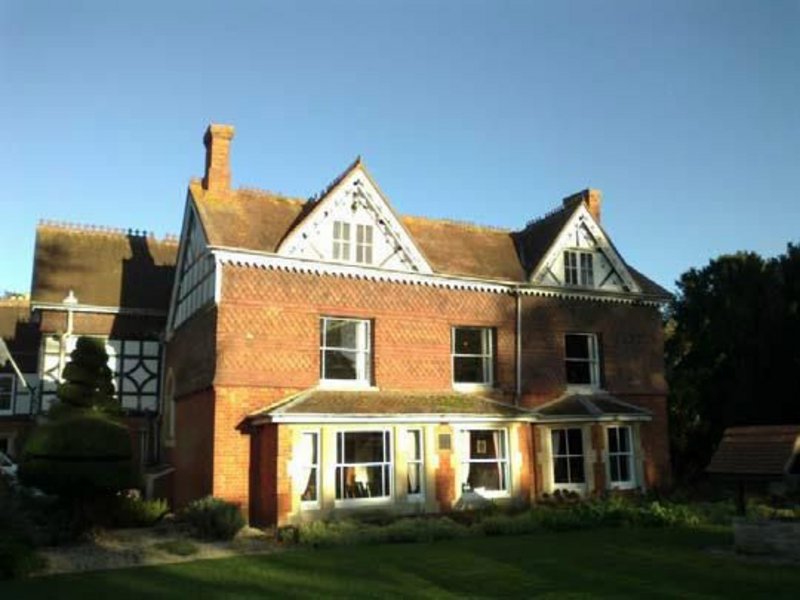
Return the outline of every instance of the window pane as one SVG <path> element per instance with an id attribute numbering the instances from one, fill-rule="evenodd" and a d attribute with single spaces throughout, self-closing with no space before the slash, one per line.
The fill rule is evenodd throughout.
<path id="1" fill-rule="evenodd" d="M 614 456 L 609 457 L 610 474 L 610 478 L 612 482 L 616 482 L 620 481 L 619 462 L 618 457 Z"/>
<path id="2" fill-rule="evenodd" d="M 484 354 L 483 342 L 485 330 L 481 329 L 467 328 L 456 328 L 454 336 L 455 347 L 453 350 L 454 354 L 468 354 L 479 355 Z"/>
<path id="3" fill-rule="evenodd" d="M 584 470 L 584 461 L 582 456 L 569 458 L 569 466 L 571 483 L 584 483 L 585 479 Z"/>
<path id="4" fill-rule="evenodd" d="M 619 451 L 626 453 L 630 451 L 630 441 L 629 437 L 630 431 L 627 427 L 622 427 L 617 429 L 617 433 L 619 440 Z"/>
<path id="5" fill-rule="evenodd" d="M 411 430 L 406 432 L 408 456 L 410 460 L 417 460 L 421 458 L 420 430 Z"/>
<path id="6" fill-rule="evenodd" d="M 569 445 L 568 443 L 569 450 L 569 454 L 575 455 L 578 454 L 583 454 L 583 444 L 582 429 L 573 428 L 568 430 L 567 430 Z"/>
<path id="7" fill-rule="evenodd" d="M 472 489 L 481 488 L 488 490 L 498 491 L 504 489 L 501 485 L 502 480 L 501 473 L 503 467 L 502 463 L 497 462 L 495 463 L 470 463 L 468 479 L 468 483 Z"/>
<path id="8" fill-rule="evenodd" d="M 589 362 L 584 362 L 566 361 L 566 375 L 567 383 L 572 384 L 592 384 L 591 371 L 591 366 Z"/>
<path id="9" fill-rule="evenodd" d="M 326 319 L 325 324 L 327 332 L 326 347 L 332 347 L 352 349 L 358 349 L 357 342 L 357 331 L 359 322 L 353 321 Z"/>
<path id="10" fill-rule="evenodd" d="M 408 465 L 407 486 L 407 494 L 417 494 L 421 493 L 421 482 L 422 478 L 421 467 L 420 463 L 413 463 Z"/>
<path id="11" fill-rule="evenodd" d="M 619 457 L 619 481 L 623 481 L 625 482 L 630 481 L 630 468 L 629 461 L 627 456 L 624 455 Z"/>
<path id="12" fill-rule="evenodd" d="M 308 469 L 308 477 L 306 486 L 301 498 L 304 501 L 317 501 L 317 496 L 316 482 L 317 480 L 317 470 L 315 466 Z"/>
<path id="13" fill-rule="evenodd" d="M 500 432 L 488 431 L 472 431 L 470 434 L 470 459 L 493 459 L 499 457 L 498 451 L 502 449 L 496 447 L 500 442 Z"/>
<path id="14" fill-rule="evenodd" d="M 608 444 L 610 453 L 616 453 L 619 451 L 618 436 L 618 428 L 608 428 Z"/>
<path id="15" fill-rule="evenodd" d="M 565 338 L 566 354 L 566 358 L 590 359 L 589 342 L 589 336 L 585 335 L 571 334 L 567 334 Z"/>
<path id="16" fill-rule="evenodd" d="M 380 462 L 384 462 L 384 436 L 383 432 L 354 432 L 345 434 L 344 455 L 344 463 L 357 463 Z"/>
<path id="17" fill-rule="evenodd" d="M 554 483 L 569 483 L 568 470 L 568 458 L 554 458 Z"/>
<path id="18" fill-rule="evenodd" d="M 567 453 L 567 449 L 566 442 L 567 439 L 565 430 L 555 430 L 551 432 L 552 449 L 554 455 L 562 455 Z"/>
<path id="19" fill-rule="evenodd" d="M 329 350 L 323 351 L 324 370 L 323 374 L 325 379 L 333 379 L 354 380 L 358 379 L 358 374 L 356 366 L 358 358 L 358 353 L 349 351 Z"/>
<path id="20" fill-rule="evenodd" d="M 479 357 L 460 357 L 454 357 L 454 381 L 457 383 L 485 383 L 484 368 L 484 359 Z"/>

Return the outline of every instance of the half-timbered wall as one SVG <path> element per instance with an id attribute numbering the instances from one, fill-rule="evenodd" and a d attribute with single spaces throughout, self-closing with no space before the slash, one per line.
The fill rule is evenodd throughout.
<path id="1" fill-rule="evenodd" d="M 189 207 L 188 212 L 185 242 L 182 249 L 182 255 L 178 263 L 179 277 L 172 327 L 176 328 L 201 308 L 214 300 L 215 278 L 215 268 L 214 259 L 208 251 L 202 230 L 193 210 Z"/>

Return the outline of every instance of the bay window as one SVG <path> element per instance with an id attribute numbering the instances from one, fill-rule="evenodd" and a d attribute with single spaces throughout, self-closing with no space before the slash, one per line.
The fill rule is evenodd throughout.
<path id="1" fill-rule="evenodd" d="M 423 476 L 424 478 L 423 462 L 422 431 L 418 429 L 413 429 L 405 431 L 406 439 L 407 465 L 407 494 L 410 499 L 421 498 L 423 494 Z"/>
<path id="2" fill-rule="evenodd" d="M 300 441 L 297 451 L 297 464 L 299 472 L 299 484 L 302 491 L 301 496 L 302 505 L 309 506 L 318 505 L 320 488 L 319 483 L 319 433 L 315 431 L 303 431 L 300 436 Z"/>

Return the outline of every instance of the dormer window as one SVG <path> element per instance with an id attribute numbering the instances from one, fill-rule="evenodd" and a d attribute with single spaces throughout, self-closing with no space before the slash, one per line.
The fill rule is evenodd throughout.
<path id="1" fill-rule="evenodd" d="M 566 284 L 571 285 L 589 287 L 594 287 L 593 264 L 593 254 L 588 252 L 568 250 L 564 252 L 564 275 Z"/>
<path id="2" fill-rule="evenodd" d="M 350 223 L 342 221 L 334 221 L 333 226 L 333 260 L 350 261 Z"/>

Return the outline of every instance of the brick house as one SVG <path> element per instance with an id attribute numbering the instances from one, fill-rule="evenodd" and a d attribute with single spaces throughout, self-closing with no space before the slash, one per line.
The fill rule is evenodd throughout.
<path id="1" fill-rule="evenodd" d="M 567 197 L 557 209 L 515 231 L 398 215 L 359 159 L 312 201 L 231 187 L 230 150 L 234 128 L 212 124 L 205 135 L 206 163 L 204 178 L 190 181 L 179 243 L 118 232 L 44 224 L 38 230 L 31 307 L 41 340 L 34 378 L 43 379 L 45 405 L 71 338 L 82 332 L 108 339 L 120 391 L 150 476 L 148 492 L 167 494 L 177 507 L 208 493 L 239 502 L 254 524 L 281 524 L 375 510 L 403 514 L 441 512 L 488 502 L 526 504 L 543 494 L 566 489 L 586 494 L 612 489 L 648 488 L 666 485 L 669 474 L 660 306 L 669 294 L 626 263 L 601 226 L 601 196 L 593 189 Z"/>
<path id="2" fill-rule="evenodd" d="M 665 485 L 669 474 L 660 306 L 669 294 L 625 263 L 601 226 L 601 194 L 591 189 L 567 198 L 557 210 L 515 232 L 445 221 L 398 215 L 359 159 L 351 165 L 316 199 L 305 201 L 231 187 L 230 148 L 234 128 L 213 124 L 206 133 L 206 173 L 189 186 L 166 336 L 164 416 L 165 458 L 174 468 L 173 488 L 176 505 L 209 493 L 242 503 L 255 523 L 288 523 L 367 510 L 413 513 L 444 511 L 481 501 L 528 503 L 538 495 L 559 489 L 590 493 L 601 490 Z"/>

